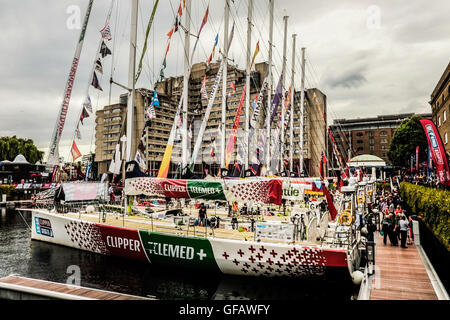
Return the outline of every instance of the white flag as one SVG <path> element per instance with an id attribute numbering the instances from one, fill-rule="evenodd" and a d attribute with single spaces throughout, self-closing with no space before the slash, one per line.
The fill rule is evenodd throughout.
<path id="1" fill-rule="evenodd" d="M 144 171 L 148 168 L 147 167 L 145 161 L 142 156 L 140 152 L 138 150 L 136 153 L 135 160 L 138 164 L 140 168 Z"/>
<path id="2" fill-rule="evenodd" d="M 78 140 L 81 140 L 81 135 L 78 125 L 77 126 L 75 132 L 76 136 Z"/>
<path id="3" fill-rule="evenodd" d="M 85 100 L 83 104 L 83 105 L 86 109 L 87 110 L 91 113 L 93 113 L 93 111 L 90 97 L 88 96 L 90 95 L 88 95 Z"/>

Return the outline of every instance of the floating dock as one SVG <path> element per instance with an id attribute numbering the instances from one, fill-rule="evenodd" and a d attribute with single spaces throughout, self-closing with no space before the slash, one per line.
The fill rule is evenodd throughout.
<path id="1" fill-rule="evenodd" d="M 0 279 L 0 299 L 13 300 L 99 300 L 154 300 L 154 299 L 130 295 L 114 292 L 95 289 L 72 285 L 34 279 L 13 275 L 11 275 Z"/>
<path id="2" fill-rule="evenodd" d="M 375 259 L 375 272 L 370 278 L 370 300 L 448 300 L 449 298 L 447 293 L 435 271 L 428 259 L 420 244 L 420 237 L 418 233 L 414 234 L 415 243 L 408 244 L 406 248 L 401 248 L 399 240 L 399 246 L 391 246 L 388 239 L 386 245 L 383 244 L 383 237 L 377 232 L 375 236 L 376 240 Z M 415 225 L 413 229 L 418 230 L 418 225 Z"/>

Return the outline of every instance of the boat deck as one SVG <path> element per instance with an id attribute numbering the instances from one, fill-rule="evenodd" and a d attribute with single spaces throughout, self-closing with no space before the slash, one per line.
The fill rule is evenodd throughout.
<path id="1" fill-rule="evenodd" d="M 79 213 L 65 213 L 64 216 L 81 220 L 120 227 L 158 232 L 167 233 L 183 236 L 214 237 L 237 240 L 244 240 L 251 241 L 255 240 L 255 234 L 254 232 L 224 228 L 217 228 L 213 229 L 200 226 L 176 225 L 170 220 L 163 220 L 155 218 L 152 219 L 137 215 L 128 215 L 124 217 L 118 213 L 108 213 L 105 220 L 97 213 L 93 214 Z M 289 217 L 285 216 L 281 217 L 277 216 L 264 216 L 265 221 L 288 221 Z M 264 242 L 279 243 L 287 243 L 286 241 L 275 239 L 268 239 L 264 238 Z M 320 242 L 301 241 L 301 244 L 308 245 L 320 245 Z M 226 217 L 226 214 L 217 212 L 217 216 Z M 210 213 L 208 213 L 210 218 Z"/>
<path id="2" fill-rule="evenodd" d="M 24 300 L 35 299 L 52 299 L 75 300 L 155 300 L 148 298 L 124 294 L 72 285 L 53 282 L 23 277 L 14 275 L 11 275 L 0 279 L 0 299 Z"/>
<path id="3" fill-rule="evenodd" d="M 437 296 L 417 248 L 414 244 L 407 245 L 406 249 L 399 247 L 391 246 L 388 239 L 387 245 L 383 245 L 383 238 L 377 231 L 378 237 L 376 235 L 375 265 L 376 267 L 370 295 L 370 300 L 438 300 Z"/>

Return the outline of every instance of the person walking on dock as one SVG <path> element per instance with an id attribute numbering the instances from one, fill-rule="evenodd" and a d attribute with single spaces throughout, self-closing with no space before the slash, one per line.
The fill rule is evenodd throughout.
<path id="1" fill-rule="evenodd" d="M 390 223 L 389 215 L 387 214 L 383 217 L 382 223 L 383 241 L 384 245 L 387 245 L 387 241 L 388 235 L 390 239 L 390 227 L 391 221 Z"/>
<path id="2" fill-rule="evenodd" d="M 407 248 L 406 244 L 407 238 L 407 233 L 409 229 L 409 223 L 404 215 L 402 215 L 399 221 L 399 226 L 401 238 L 401 247 L 403 248 Z"/>

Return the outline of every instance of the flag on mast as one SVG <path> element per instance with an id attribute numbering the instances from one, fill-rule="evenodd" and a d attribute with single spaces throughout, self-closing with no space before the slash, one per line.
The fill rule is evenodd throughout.
<path id="1" fill-rule="evenodd" d="M 201 25 L 199 29 L 197 37 L 198 36 L 199 36 L 205 24 L 206 24 L 209 12 L 209 3 L 208 6 L 204 15 Z"/>
<path id="2" fill-rule="evenodd" d="M 255 51 L 253 55 L 251 63 L 249 69 L 251 69 L 253 65 L 257 54 L 258 54 L 259 50 L 259 40 L 256 45 Z"/>
<path id="3" fill-rule="evenodd" d="M 93 72 L 93 76 L 91 84 L 93 87 L 101 91 L 103 91 L 103 90 L 100 85 L 97 77 L 95 72 Z"/>
<path id="4" fill-rule="evenodd" d="M 93 113 L 93 112 L 90 96 L 88 95 L 85 100 L 83 104 L 83 107 L 91 113 Z"/>
<path id="5" fill-rule="evenodd" d="M 100 30 L 100 34 L 101 33 L 103 39 L 110 40 L 112 39 L 109 23 L 108 22 L 102 30 Z"/>
<path id="6" fill-rule="evenodd" d="M 87 111 L 85 107 L 83 107 L 82 110 L 82 112 L 80 116 L 80 120 L 83 125 L 83 120 L 84 118 L 88 118 L 89 117 L 89 113 Z"/>
<path id="7" fill-rule="evenodd" d="M 108 55 L 111 55 L 112 52 L 111 51 L 102 40 L 101 49 L 100 47 L 100 52 L 99 52 L 102 56 L 102 58 L 104 58 Z"/>
<path id="8" fill-rule="evenodd" d="M 76 141 L 73 141 L 71 149 L 71 155 L 72 153 L 73 161 L 74 161 L 80 157 L 82 156 L 80 155 L 82 155 L 77 146 L 75 142 Z"/>

